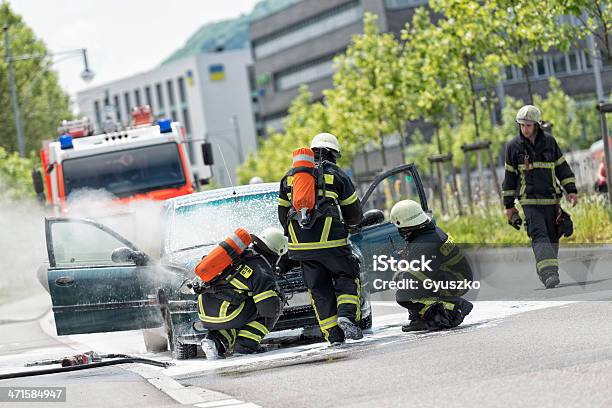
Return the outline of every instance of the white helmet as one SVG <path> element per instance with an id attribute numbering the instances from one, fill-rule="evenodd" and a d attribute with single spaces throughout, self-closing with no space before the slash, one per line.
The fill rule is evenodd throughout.
<path id="1" fill-rule="evenodd" d="M 284 255 L 288 252 L 288 240 L 287 238 L 280 229 L 272 227 L 265 229 L 258 234 L 252 237 L 255 243 L 274 253 L 280 257 Z"/>
<path id="2" fill-rule="evenodd" d="M 427 214 L 426 214 L 418 203 L 412 200 L 401 200 L 392 207 L 390 214 L 390 219 L 395 226 L 399 228 L 409 228 L 418 226 L 430 220 Z"/>
<path id="3" fill-rule="evenodd" d="M 537 123 L 541 125 L 541 114 L 540 110 L 536 107 L 532 105 L 524 105 L 517 113 L 516 118 L 516 122 L 520 124 L 524 124 Z"/>
<path id="4" fill-rule="evenodd" d="M 327 133 L 319 133 L 312 139 L 310 147 L 311 149 L 320 148 L 325 148 L 333 150 L 338 153 L 340 153 L 340 149 L 339 144 L 337 138 L 333 134 Z"/>
<path id="5" fill-rule="evenodd" d="M 258 176 L 254 176 L 249 180 L 249 184 L 260 184 L 264 182 L 262 178 Z"/>

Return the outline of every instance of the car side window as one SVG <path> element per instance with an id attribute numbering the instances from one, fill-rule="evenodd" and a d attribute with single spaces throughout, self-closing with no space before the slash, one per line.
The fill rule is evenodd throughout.
<path id="1" fill-rule="evenodd" d="M 387 218 L 393 205 L 402 200 L 410 199 L 420 203 L 421 202 L 416 183 L 412 174 L 408 169 L 389 176 L 378 183 L 367 201 L 364 205 L 364 210 L 377 209 L 382 210 Z"/>
<path id="2" fill-rule="evenodd" d="M 81 222 L 55 222 L 51 224 L 51 243 L 56 267 L 73 267 L 99 265 L 107 266 L 114 265 L 118 265 L 111 260 L 111 254 L 116 248 L 125 247 L 126 244 L 106 231 L 93 224 Z"/>

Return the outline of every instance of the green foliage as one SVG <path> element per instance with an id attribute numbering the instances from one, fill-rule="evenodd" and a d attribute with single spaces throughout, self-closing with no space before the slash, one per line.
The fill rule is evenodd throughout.
<path id="1" fill-rule="evenodd" d="M 32 182 L 31 173 L 32 169 L 37 167 L 35 157 L 25 158 L 20 158 L 17 152 L 8 153 L 4 148 L 0 147 L 0 202 L 4 202 L 18 200 L 25 198 L 30 198 L 35 196 Z"/>
<path id="2" fill-rule="evenodd" d="M 249 25 L 255 21 L 280 10 L 296 2 L 298 0 L 262 0 L 257 3 L 251 13 L 232 19 L 206 24 L 200 28 L 188 39 L 183 47 L 173 52 L 169 57 L 164 60 L 162 64 L 166 64 L 188 56 L 195 55 L 212 50 L 222 45 L 225 50 L 243 49 L 249 47 Z"/>
<path id="3" fill-rule="evenodd" d="M 289 109 L 289 113 L 284 122 L 285 131 L 281 133 L 273 133 L 261 143 L 257 152 L 251 153 L 237 171 L 240 183 L 246 184 L 252 176 L 260 176 L 265 182 L 279 181 L 291 165 L 292 159 L 291 152 L 300 147 L 309 146 L 312 138 L 318 133 L 329 131 L 326 108 L 319 102 L 311 104 L 312 96 L 306 86 L 302 86 Z"/>
<path id="4" fill-rule="evenodd" d="M 499 211 L 451 218 L 438 220 L 438 224 L 452 235 L 456 242 L 475 244 L 514 244 L 526 245 L 531 243 L 524 229 L 518 231 L 509 226 L 506 218 L 502 211 Z M 564 209 L 571 214 L 574 225 L 574 234 L 568 238 L 562 238 L 561 242 L 581 243 L 612 243 L 612 211 L 606 203 L 606 197 L 602 195 L 582 197 L 578 205 L 572 209 L 566 205 Z"/>
<path id="5" fill-rule="evenodd" d="M 60 86 L 56 72 L 51 70 L 48 58 L 44 57 L 49 54 L 43 41 L 38 39 L 30 28 L 23 22 L 21 17 L 13 13 L 8 2 L 1 2 L 0 7 L 0 27 L 8 24 L 10 34 L 13 57 L 30 54 L 42 56 L 39 58 L 24 60 L 14 62 L 15 79 L 26 143 L 26 152 L 31 152 L 40 148 L 41 141 L 52 137 L 56 134 L 58 126 L 62 120 L 71 118 L 69 98 Z M 6 60 L 6 50 L 3 45 L 0 55 L 0 111 L 0 123 L 4 123 L 0 130 L 0 145 L 10 152 L 17 151 L 17 144 L 14 118 L 8 82 L 8 68 Z M 4 46 L 4 37 L 1 42 Z"/>
<path id="6" fill-rule="evenodd" d="M 251 155 L 239 171 L 241 181 L 245 182 L 255 174 L 267 180 L 278 180 L 288 168 L 291 151 L 297 147 L 307 145 L 311 137 L 322 130 L 338 135 L 343 151 L 343 165 L 348 165 L 353 155 L 367 146 L 382 145 L 384 138 L 399 135 L 405 140 L 406 122 L 418 119 L 431 123 L 435 129 L 435 136 L 428 143 L 418 131 L 412 136 L 410 145 L 404 151 L 406 161 L 415 162 L 425 171 L 429 170 L 428 156 L 438 153 L 453 153 L 455 167 L 463 166 L 464 156 L 460 146 L 480 140 L 491 140 L 494 154 L 502 152 L 504 144 L 517 133 L 515 115 L 522 102 L 507 98 L 500 125 L 492 123 L 493 87 L 501 78 L 501 67 L 511 64 L 523 66 L 532 61 L 537 52 L 554 47 L 562 51 L 568 47 L 572 31 L 556 18 L 563 9 L 559 0 L 536 2 L 530 0 L 432 0 L 430 4 L 436 16 L 435 21 L 425 8 L 417 9 L 412 20 L 401 33 L 401 42 L 389 33 L 380 33 L 376 15 L 365 13 L 363 33 L 354 36 L 346 52 L 335 59 L 334 88 L 324 91 L 325 102 L 311 103 L 312 95 L 302 89 L 289 110 L 283 133 L 275 133 L 262 142 L 258 154 Z M 596 138 L 596 119 L 593 112 L 581 108 L 562 91 L 558 80 L 551 78 L 549 95 L 545 98 L 536 97 L 535 102 L 543 111 L 544 119 L 554 125 L 554 133 L 562 148 L 585 148 Z M 476 165 L 476 155 L 471 155 L 471 169 Z M 488 157 L 483 154 L 483 164 L 487 165 Z"/>

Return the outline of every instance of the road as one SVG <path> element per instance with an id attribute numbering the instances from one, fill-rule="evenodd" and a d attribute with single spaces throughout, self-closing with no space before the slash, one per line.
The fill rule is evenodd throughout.
<path id="1" fill-rule="evenodd" d="M 543 309 L 509 317 L 492 327 L 460 328 L 448 333 L 397 336 L 393 341 L 359 345 L 331 355 L 315 356 L 232 368 L 179 377 L 178 381 L 184 385 L 205 386 L 210 389 L 230 393 L 238 398 L 267 407 L 373 407 L 441 407 L 504 407 L 511 406 L 564 407 L 612 406 L 612 301 L 577 303 Z"/>
<path id="2" fill-rule="evenodd" d="M 159 407 L 202 406 L 209 401 L 229 407 L 402 406 L 488 407 L 492 406 L 567 407 L 612 406 L 612 284 L 610 255 L 605 253 L 594 263 L 585 262 L 579 255 L 573 264 L 562 261 L 560 288 L 542 290 L 526 252 L 502 263 L 483 256 L 480 265 L 487 287 L 499 291 L 506 283 L 521 282 L 508 288 L 514 299 L 495 299 L 494 291 L 487 292 L 492 301 L 478 301 L 463 325 L 453 331 L 418 334 L 402 333 L 400 327 L 407 317 L 405 311 L 393 303 L 391 292 L 376 295 L 373 307 L 375 327 L 364 339 L 340 348 L 330 348 L 321 343 L 289 346 L 253 357 L 240 357 L 211 362 L 201 359 L 175 362 L 176 366 L 164 370 L 137 365 L 92 369 L 86 371 L 0 381 L 0 386 L 66 386 L 70 407 L 143 406 Z M 0 325 L 0 372 L 22 369 L 25 361 L 56 358 L 89 350 L 144 354 L 140 332 L 82 335 L 58 338 L 43 331 L 44 320 Z M 10 316 L 23 319 L 41 314 L 49 305 L 48 294 L 40 294 L 15 304 L 0 306 L 0 322 Z M 169 353 L 163 353 L 147 356 L 169 361 Z M 0 402 L 0 406 L 20 406 Z"/>
<path id="3" fill-rule="evenodd" d="M 158 408 L 182 406 L 167 394 L 157 389 L 141 376 L 117 366 L 98 368 L 90 370 L 33 377 L 0 380 L 0 387 L 21 386 L 66 387 L 67 406 L 87 408 L 104 407 L 127 407 L 144 406 Z M 0 368 L 2 372 L 22 370 L 25 362 L 59 358 L 76 354 L 85 351 L 81 344 L 67 340 L 61 341 L 48 335 L 42 330 L 38 320 L 7 324 L 0 325 Z M 38 315 L 46 310 L 49 304 L 47 293 L 33 296 L 23 301 L 0 307 L 0 321 L 9 317 L 25 319 Z M 0 407 L 29 406 L 20 402 L 11 403 L 0 402 Z M 43 403 L 39 402 L 34 405 L 42 408 L 46 406 L 57 407 L 57 402 Z M 19 367 L 13 370 L 7 370 L 7 367 Z"/>

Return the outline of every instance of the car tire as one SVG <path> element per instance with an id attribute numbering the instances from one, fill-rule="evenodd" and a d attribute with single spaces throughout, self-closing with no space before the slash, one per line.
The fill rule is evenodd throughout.
<path id="1" fill-rule="evenodd" d="M 367 317 L 363 318 L 359 321 L 359 327 L 363 330 L 368 330 L 372 328 L 373 321 L 372 320 L 372 313 L 370 313 Z"/>
<path id="2" fill-rule="evenodd" d="M 173 355 L 175 359 L 179 360 L 183 360 L 192 358 L 197 356 L 197 345 L 193 344 L 185 344 L 175 341 L 174 346 Z"/>
<path id="3" fill-rule="evenodd" d="M 145 345 L 147 352 L 156 353 L 163 352 L 168 350 L 168 338 L 166 332 L 166 328 L 162 326 L 162 327 L 150 329 L 143 329 L 142 332 Z"/>

